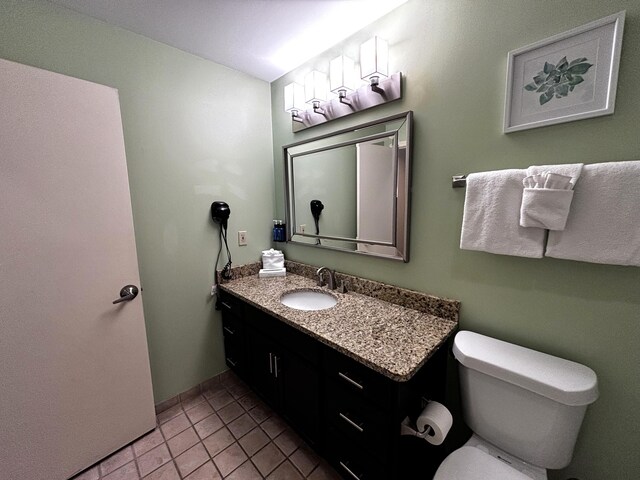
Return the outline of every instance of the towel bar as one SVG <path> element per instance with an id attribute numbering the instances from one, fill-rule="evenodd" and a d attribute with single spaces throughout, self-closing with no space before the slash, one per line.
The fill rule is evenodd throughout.
<path id="1" fill-rule="evenodd" d="M 452 188 L 462 188 L 466 187 L 466 179 L 467 175 L 453 175 L 452 178 Z"/>

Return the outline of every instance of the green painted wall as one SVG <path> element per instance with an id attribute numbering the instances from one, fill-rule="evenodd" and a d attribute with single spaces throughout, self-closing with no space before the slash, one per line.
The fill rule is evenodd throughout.
<path id="1" fill-rule="evenodd" d="M 285 249 L 287 258 L 330 267 L 409 288 L 462 300 L 461 328 L 481 332 L 584 363 L 597 371 L 601 397 L 588 411 L 570 468 L 550 474 L 552 479 L 628 479 L 640 477 L 640 458 L 637 453 L 640 418 L 637 407 L 640 403 L 640 268 L 602 265 L 552 259 L 536 260 L 459 250 L 464 189 L 451 189 L 452 174 L 507 168 L 523 168 L 537 163 L 594 162 L 640 159 L 640 49 L 640 4 L 635 0 L 624 1 L 548 0 L 413 0 L 330 51 L 272 83 L 272 113 L 277 217 L 283 217 L 281 146 L 333 130 L 405 110 L 415 111 L 411 237 L 411 261 L 407 264 L 288 244 Z M 627 13 L 615 115 L 505 135 L 501 133 L 507 52 L 624 9 Z M 391 70 L 405 73 L 405 94 L 401 101 L 293 135 L 287 114 L 282 110 L 284 85 L 313 68 L 327 68 L 328 61 L 343 50 L 357 57 L 358 44 L 376 33 L 390 42 Z"/>
<path id="2" fill-rule="evenodd" d="M 210 290 L 218 246 L 218 230 L 209 219 L 209 204 L 215 200 L 226 200 L 232 209 L 229 224 L 232 256 L 236 265 L 257 260 L 261 250 L 269 246 L 273 196 L 269 87 L 267 83 L 129 32 L 45 2 L 2 0 L 0 4 L 0 57 L 115 87 L 119 90 L 141 276 L 155 398 L 158 403 L 226 369 L 224 362 L 219 314 L 214 311 Z M 249 247 L 237 247 L 236 230 L 248 230 Z"/>

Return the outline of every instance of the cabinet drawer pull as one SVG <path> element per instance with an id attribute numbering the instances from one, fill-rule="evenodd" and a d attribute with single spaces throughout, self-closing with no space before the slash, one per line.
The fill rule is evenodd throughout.
<path id="1" fill-rule="evenodd" d="M 224 331 L 225 331 L 231 335 L 235 335 L 235 331 L 225 326 L 224 328 L 223 326 Z"/>
<path id="2" fill-rule="evenodd" d="M 269 368 L 270 374 L 273 374 L 273 356 L 271 352 L 269 354 Z"/>
<path id="3" fill-rule="evenodd" d="M 236 367 L 237 365 L 237 363 L 233 361 L 233 360 L 228 357 L 226 357 L 227 364 L 228 362 L 232 367 Z"/>
<path id="4" fill-rule="evenodd" d="M 349 418 L 345 415 L 343 413 L 339 412 L 339 417 L 345 421 L 347 423 L 357 430 L 361 433 L 364 431 L 362 427 Z"/>
<path id="5" fill-rule="evenodd" d="M 359 478 L 352 470 L 348 468 L 346 464 L 341 461 L 339 461 L 340 466 L 349 474 L 355 479 L 358 480 L 360 480 L 360 476 Z"/>
<path id="6" fill-rule="evenodd" d="M 278 357 L 276 356 L 274 356 L 274 370 L 275 378 L 278 378 Z"/>
<path id="7" fill-rule="evenodd" d="M 221 305 L 226 308 L 226 309 L 231 310 L 232 308 L 229 304 L 223 301 L 222 303 L 221 301 Z"/>
<path id="8" fill-rule="evenodd" d="M 341 372 L 338 372 L 338 375 L 342 378 L 356 387 L 361 390 L 365 389 L 363 388 L 365 387 L 354 380 L 350 378 L 346 375 Z"/>

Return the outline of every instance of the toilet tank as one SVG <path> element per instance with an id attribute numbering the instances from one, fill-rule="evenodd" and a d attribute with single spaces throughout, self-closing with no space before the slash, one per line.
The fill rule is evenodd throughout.
<path id="1" fill-rule="evenodd" d="M 453 354 L 460 363 L 460 380 L 463 410 L 466 423 L 476 434 L 505 451 L 527 462 L 544 468 L 557 469 L 567 466 L 571 460 L 575 444 L 587 406 L 595 401 L 598 396 L 596 373 L 586 366 L 472 332 L 462 331 L 455 336 Z"/>

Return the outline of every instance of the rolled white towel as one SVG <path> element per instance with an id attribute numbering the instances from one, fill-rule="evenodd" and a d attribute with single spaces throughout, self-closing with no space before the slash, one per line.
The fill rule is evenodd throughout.
<path id="1" fill-rule="evenodd" d="M 524 189 L 520 212 L 520 226 L 530 228 L 540 228 L 552 230 L 564 230 L 568 216 L 573 196 L 573 185 L 571 176 L 547 172 L 531 175 L 523 179 Z"/>

